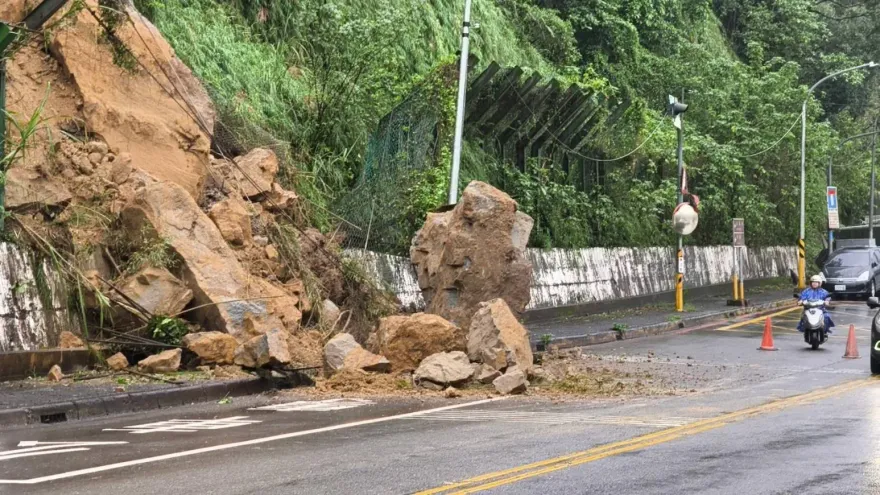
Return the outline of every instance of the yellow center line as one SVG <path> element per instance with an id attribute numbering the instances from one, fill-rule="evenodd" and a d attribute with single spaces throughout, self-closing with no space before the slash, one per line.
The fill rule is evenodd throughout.
<path id="1" fill-rule="evenodd" d="M 748 325 L 765 321 L 768 317 L 772 318 L 773 317 L 782 315 L 790 313 L 796 311 L 800 310 L 800 307 L 793 307 L 778 312 L 763 316 L 755 318 L 745 321 L 719 328 L 719 330 L 730 330 L 739 328 Z"/>
<path id="2" fill-rule="evenodd" d="M 838 385 L 796 396 L 781 399 L 760 405 L 675 427 L 569 454 L 508 469 L 489 473 L 458 482 L 419 492 L 414 495 L 459 494 L 468 494 L 482 491 L 575 466 L 669 442 L 681 438 L 694 435 L 722 427 L 728 424 L 756 416 L 782 410 L 835 396 L 876 383 L 876 379 L 868 378 Z"/>

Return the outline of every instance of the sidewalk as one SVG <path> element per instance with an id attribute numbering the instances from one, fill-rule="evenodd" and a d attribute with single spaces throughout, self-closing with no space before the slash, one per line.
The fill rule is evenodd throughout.
<path id="1" fill-rule="evenodd" d="M 176 385 L 165 383 L 127 383 L 124 387 L 109 379 L 94 384 L 88 381 L 76 382 L 68 379 L 60 383 L 50 383 L 41 378 L 0 383 L 0 428 L 32 424 L 62 422 L 91 417 L 164 408 L 207 401 L 217 401 L 232 397 L 261 393 L 273 389 L 275 385 L 271 381 L 257 378 L 243 378 L 206 380 L 175 376 L 181 383 Z"/>
<path id="2" fill-rule="evenodd" d="M 657 303 L 575 317 L 547 319 L 527 322 L 526 326 L 530 333 L 533 346 L 542 343 L 542 336 L 549 335 L 551 343 L 563 347 L 591 345 L 658 334 L 707 323 L 714 320 L 722 320 L 736 315 L 761 312 L 794 302 L 792 289 L 777 279 L 760 283 L 745 292 L 750 304 L 747 308 L 727 306 L 726 302 L 730 295 L 692 289 L 685 292 L 685 311 L 681 313 L 675 311 L 673 303 Z"/>

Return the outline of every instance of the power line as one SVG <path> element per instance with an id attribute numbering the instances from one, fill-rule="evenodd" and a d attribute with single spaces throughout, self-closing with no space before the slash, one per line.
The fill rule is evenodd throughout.
<path id="1" fill-rule="evenodd" d="M 802 111 L 796 118 L 796 119 L 792 125 L 778 140 L 768 147 L 758 152 L 746 155 L 740 155 L 736 158 L 750 158 L 767 152 L 774 148 L 785 139 L 788 135 L 794 128 L 800 120 L 803 113 Z"/>

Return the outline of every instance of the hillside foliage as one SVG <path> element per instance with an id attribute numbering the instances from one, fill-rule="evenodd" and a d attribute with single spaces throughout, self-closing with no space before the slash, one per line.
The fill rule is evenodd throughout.
<path id="1" fill-rule="evenodd" d="M 700 226 L 688 242 L 698 244 L 729 244 L 731 218 L 744 217 L 749 245 L 794 244 L 799 220 L 799 113 L 809 85 L 830 72 L 880 58 L 880 0 L 474 0 L 472 48 L 481 68 L 494 61 L 596 89 L 608 97 L 632 103 L 624 124 L 598 136 L 592 147 L 606 157 L 621 156 L 652 136 L 647 144 L 624 160 L 600 163 L 602 180 L 587 184 L 573 180 L 540 159 L 530 160 L 524 172 L 510 168 L 472 142 L 466 142 L 463 179 L 489 180 L 511 194 L 537 221 L 530 243 L 542 247 L 669 245 L 675 239 L 668 222 L 676 198 L 675 129 L 662 117 L 668 93 L 683 98 L 691 106 L 685 116 L 685 153 L 690 189 L 701 197 Z M 138 5 L 209 88 L 229 129 L 246 144 L 270 140 L 289 145 L 288 169 L 298 191 L 314 206 L 315 222 L 324 228 L 333 226 L 332 205 L 352 187 L 360 174 L 367 142 L 383 117 L 441 64 L 454 64 L 463 0 L 137 0 Z M 834 155 L 834 183 L 840 188 L 841 222 L 856 225 L 867 215 L 870 154 L 861 141 L 836 150 L 842 138 L 870 130 L 876 117 L 880 78 L 876 71 L 854 71 L 823 84 L 810 98 L 808 115 L 807 240 L 812 251 L 821 246 L 825 225 L 825 164 Z M 447 185 L 433 180 L 419 205 L 425 210 L 442 204 Z M 414 225 L 425 211 L 414 211 Z"/>

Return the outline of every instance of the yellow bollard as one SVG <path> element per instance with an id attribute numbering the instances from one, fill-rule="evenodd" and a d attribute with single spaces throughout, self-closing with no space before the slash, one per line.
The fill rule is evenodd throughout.
<path id="1" fill-rule="evenodd" d="M 803 239 L 799 239 L 798 242 L 798 289 L 802 290 L 806 288 L 805 279 L 805 257 L 806 253 L 805 248 L 805 243 Z"/>
<path id="2" fill-rule="evenodd" d="M 738 276 L 734 274 L 732 277 L 733 289 L 733 299 L 734 301 L 738 301 L 740 300 L 739 289 L 739 280 Z"/>
<path id="3" fill-rule="evenodd" d="M 746 304 L 746 300 L 744 292 L 744 282 L 741 278 L 739 281 L 739 296 L 740 300 L 745 307 Z"/>

